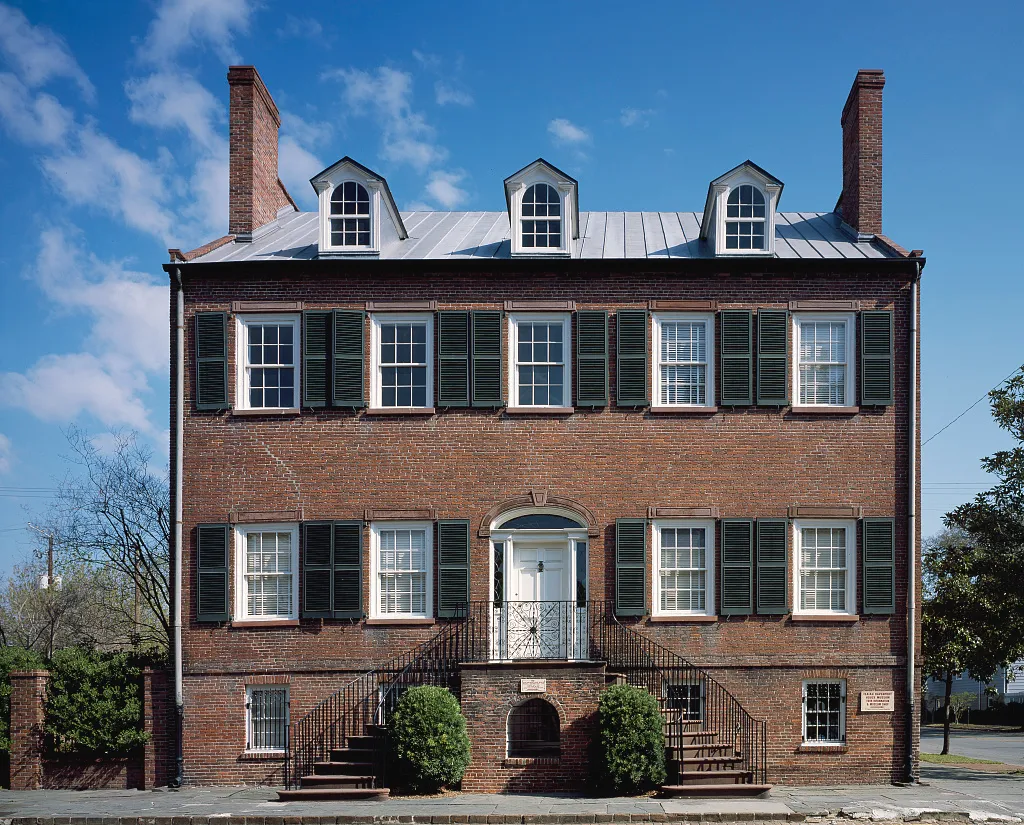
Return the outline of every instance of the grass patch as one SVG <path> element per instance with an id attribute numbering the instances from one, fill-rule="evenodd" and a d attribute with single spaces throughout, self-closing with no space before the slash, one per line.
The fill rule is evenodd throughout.
<path id="1" fill-rule="evenodd" d="M 947 754 L 945 755 L 926 753 L 921 752 L 920 757 L 921 761 L 933 763 L 946 764 L 1002 764 L 997 760 L 991 760 L 974 758 L 953 754 Z"/>

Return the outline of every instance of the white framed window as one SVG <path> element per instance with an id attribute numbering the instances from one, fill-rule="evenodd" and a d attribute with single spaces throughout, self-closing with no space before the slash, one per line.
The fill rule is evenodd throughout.
<path id="1" fill-rule="evenodd" d="M 235 529 L 235 617 L 249 621 L 298 619 L 298 524 L 261 524 L 256 525 L 238 525 Z"/>
<path id="2" fill-rule="evenodd" d="M 428 618 L 433 615 L 432 592 L 433 566 L 433 525 L 429 522 L 382 522 L 371 524 L 371 616 L 375 618 Z"/>
<path id="3" fill-rule="evenodd" d="M 568 313 L 509 315 L 509 336 L 511 355 L 509 359 L 509 407 L 568 407 L 572 405 L 571 369 L 571 319 Z"/>
<path id="4" fill-rule="evenodd" d="M 246 685 L 246 752 L 284 752 L 287 745 L 287 731 L 289 720 L 289 690 L 287 686 L 279 685 Z"/>
<path id="5" fill-rule="evenodd" d="M 371 200 L 367 189 L 359 182 L 352 180 L 337 182 L 331 193 L 329 215 L 330 248 L 345 248 L 368 249 L 372 247 L 371 220 Z"/>
<path id="6" fill-rule="evenodd" d="M 766 249 L 766 199 L 761 190 L 752 184 L 742 184 L 733 188 L 728 195 L 726 206 L 725 237 L 725 246 L 727 250 L 749 250 L 762 251 Z"/>
<path id="7" fill-rule="evenodd" d="M 830 614 L 851 615 L 856 612 L 856 561 L 855 557 L 856 521 L 810 521 L 794 521 L 794 572 L 795 614 Z"/>
<path id="8" fill-rule="evenodd" d="M 655 389 L 654 407 L 696 407 L 713 406 L 715 397 L 714 388 L 714 318 L 711 314 L 656 313 L 652 317 L 654 342 L 656 351 L 653 366 L 652 385 Z"/>
<path id="9" fill-rule="evenodd" d="M 655 616 L 715 615 L 714 582 L 715 561 L 714 556 L 715 532 L 713 521 L 679 520 L 660 520 L 652 522 L 653 538 L 654 592 L 652 601 Z"/>
<path id="10" fill-rule="evenodd" d="M 551 249 L 560 250 L 564 247 L 562 233 L 562 197 L 554 187 L 542 181 L 527 187 L 523 194 L 521 208 L 521 246 L 524 251 L 546 250 Z"/>
<path id="11" fill-rule="evenodd" d="M 373 314 L 372 319 L 372 406 L 382 408 L 423 408 L 433 406 L 433 376 L 434 342 L 432 314 Z"/>
<path id="12" fill-rule="evenodd" d="M 854 314 L 828 313 L 819 315 L 794 315 L 794 397 L 794 406 L 854 406 L 855 344 L 855 318 Z"/>
<path id="13" fill-rule="evenodd" d="M 846 681 L 842 679 L 836 680 L 804 680 L 802 687 L 802 702 L 803 706 L 802 721 L 803 743 L 810 745 L 840 745 L 845 743 L 846 692 Z"/>
<path id="14" fill-rule="evenodd" d="M 299 405 L 299 349 L 300 319 L 298 315 L 282 315 L 261 314 L 236 316 L 236 409 L 297 409 Z"/>

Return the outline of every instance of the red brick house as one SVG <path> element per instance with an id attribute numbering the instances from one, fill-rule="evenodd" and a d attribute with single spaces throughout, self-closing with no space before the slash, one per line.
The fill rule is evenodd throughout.
<path id="1" fill-rule="evenodd" d="M 231 67 L 230 234 L 189 254 L 171 249 L 172 413 L 180 635 L 177 681 L 182 715 L 181 777 L 185 783 L 287 783 L 290 796 L 374 796 L 383 792 L 381 723 L 409 684 L 445 684 L 461 699 L 473 745 L 464 790 L 556 790 L 582 787 L 598 697 L 608 683 L 624 681 L 651 689 L 665 709 L 670 793 L 760 793 L 771 783 L 890 782 L 912 774 L 916 751 L 917 588 L 918 284 L 924 260 L 881 234 L 882 72 L 859 71 L 842 114 L 843 189 L 834 212 L 781 212 L 782 181 L 748 160 L 710 182 L 702 212 L 592 212 L 574 178 L 539 159 L 504 180 L 504 210 L 495 212 L 401 212 L 384 178 L 347 156 L 312 179 L 320 209 L 301 213 L 277 177 L 278 110 L 254 67 Z"/>

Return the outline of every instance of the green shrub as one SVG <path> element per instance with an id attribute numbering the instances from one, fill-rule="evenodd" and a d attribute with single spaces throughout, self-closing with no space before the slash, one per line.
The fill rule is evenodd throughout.
<path id="1" fill-rule="evenodd" d="M 600 698 L 598 710 L 598 729 L 594 744 L 593 763 L 595 787 L 605 794 L 634 794 L 649 790 L 665 782 L 665 745 L 663 719 L 656 699 L 646 690 L 627 685 L 616 685 L 607 689 Z"/>
<path id="2" fill-rule="evenodd" d="M 415 793 L 435 793 L 443 787 L 455 786 L 460 782 L 470 759 L 470 744 L 466 729 L 466 721 L 457 700 L 447 689 L 430 686 L 412 687 L 402 695 L 389 722 L 390 753 L 392 773 L 403 790 Z"/>
<path id="3" fill-rule="evenodd" d="M 35 652 L 21 648 L 13 647 L 1 647 L 0 652 L 0 752 L 10 752 L 10 703 L 11 687 L 10 672 L 15 671 L 43 669 L 45 665 L 42 658 Z"/>
<path id="4" fill-rule="evenodd" d="M 148 738 L 142 728 L 141 669 L 129 653 L 101 653 L 77 647 L 71 647 L 55 652 L 50 667 L 51 674 L 45 712 L 45 732 L 49 735 L 53 750 L 58 753 L 103 754 L 124 754 L 143 744 Z"/>

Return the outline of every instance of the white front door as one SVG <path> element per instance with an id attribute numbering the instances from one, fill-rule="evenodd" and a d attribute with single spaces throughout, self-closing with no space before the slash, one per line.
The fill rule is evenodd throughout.
<path id="1" fill-rule="evenodd" d="M 530 544 L 513 541 L 513 547 L 507 622 L 509 658 L 557 658 L 568 657 L 569 628 L 572 623 L 575 609 L 570 600 L 571 565 L 569 559 L 568 544 Z"/>

